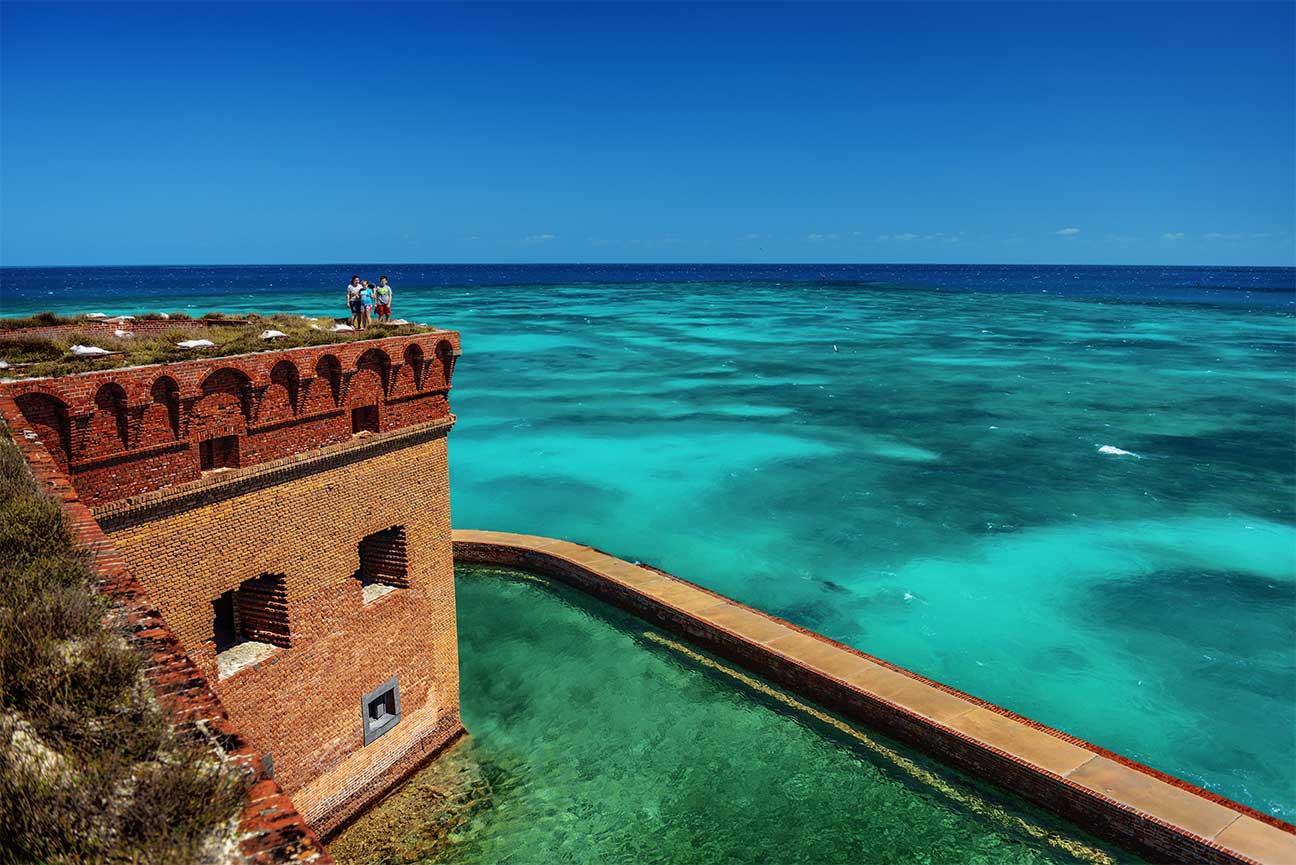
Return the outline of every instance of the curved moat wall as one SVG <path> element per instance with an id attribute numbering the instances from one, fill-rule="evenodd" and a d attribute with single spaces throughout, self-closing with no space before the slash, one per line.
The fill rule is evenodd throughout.
<path id="1" fill-rule="evenodd" d="M 1296 863 L 1296 828 L 1290 825 L 1095 746 L 651 568 L 628 563 L 592 548 L 554 539 L 505 533 L 460 530 L 454 533 L 454 555 L 457 562 L 505 565 L 539 572 L 561 580 L 677 634 L 776 683 L 1058 813 L 1082 827 L 1158 861 L 1194 863 Z"/>

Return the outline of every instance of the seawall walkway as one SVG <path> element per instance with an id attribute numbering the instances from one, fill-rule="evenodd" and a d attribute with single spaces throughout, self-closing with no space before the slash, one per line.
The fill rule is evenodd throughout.
<path id="1" fill-rule="evenodd" d="M 648 566 L 632 564 L 588 546 L 549 538 L 490 531 L 454 530 L 453 543 L 455 562 L 510 566 L 554 577 L 695 643 L 809 699 L 918 748 L 962 770 L 1014 792 L 1066 818 L 1085 829 L 1159 862 L 1296 864 L 1296 827 L 1096 746 Z"/>

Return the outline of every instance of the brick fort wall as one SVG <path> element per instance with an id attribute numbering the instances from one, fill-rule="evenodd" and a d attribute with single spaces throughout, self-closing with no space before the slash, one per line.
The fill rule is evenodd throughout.
<path id="1" fill-rule="evenodd" d="M 461 735 L 446 436 L 454 421 L 447 399 L 460 336 L 450 330 L 401 336 L 5 383 L 0 389 L 12 425 L 47 452 L 53 470 L 67 478 L 160 611 L 162 618 L 240 732 L 315 831 L 327 835 Z"/>
<path id="2" fill-rule="evenodd" d="M 446 442 L 446 426 L 415 430 L 417 441 L 333 467 L 287 465 L 289 478 L 223 499 L 231 485 L 255 486 L 257 468 L 200 491 L 197 502 L 179 495 L 148 500 L 137 508 L 146 519 L 117 529 L 132 513 L 119 511 L 103 516 L 109 535 L 131 568 L 142 575 L 164 616 L 247 738 L 272 755 L 275 778 L 314 827 L 324 835 L 364 805 L 362 791 L 385 791 L 408 767 L 420 763 L 461 733 Z M 263 575 L 282 576 L 287 645 L 264 649 L 264 656 L 230 674 L 220 674 L 214 630 L 214 601 Z M 405 537 L 402 584 L 369 601 L 360 577 L 362 539 L 398 527 Z M 365 746 L 362 697 L 397 676 L 402 717 L 392 731 Z M 324 466 L 346 455 L 347 447 L 316 457 Z M 286 470 L 278 464 L 261 472 Z"/>

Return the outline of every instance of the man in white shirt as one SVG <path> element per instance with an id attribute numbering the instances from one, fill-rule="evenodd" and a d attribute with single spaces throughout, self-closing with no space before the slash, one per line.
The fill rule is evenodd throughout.
<path id="1" fill-rule="evenodd" d="M 350 313 L 350 324 L 353 328 L 359 326 L 359 320 L 361 313 L 361 301 L 360 296 L 362 288 L 359 276 L 354 274 L 346 288 L 346 297 L 347 303 Z"/>

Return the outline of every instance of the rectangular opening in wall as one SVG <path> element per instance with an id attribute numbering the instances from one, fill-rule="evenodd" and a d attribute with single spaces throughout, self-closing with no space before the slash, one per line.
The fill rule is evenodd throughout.
<path id="1" fill-rule="evenodd" d="M 256 578 L 244 581 L 237 589 L 227 591 L 213 601 L 213 640 L 217 654 L 218 678 L 224 678 L 269 656 L 279 649 L 290 647 L 290 638 L 285 579 L 283 574 L 264 574 Z"/>
<path id="2" fill-rule="evenodd" d="M 358 546 L 359 569 L 356 574 L 364 586 L 364 595 L 366 602 L 377 598 L 397 588 L 409 588 L 408 557 L 405 530 L 403 526 L 394 526 L 388 529 L 373 533 L 362 539 Z"/>
<path id="3" fill-rule="evenodd" d="M 199 444 L 200 470 L 205 471 L 221 468 L 238 468 L 239 456 L 239 445 L 238 436 L 226 436 L 202 441 Z"/>
<path id="4" fill-rule="evenodd" d="M 352 409 L 352 428 L 353 434 L 364 432 L 379 432 L 378 407 L 375 405 L 356 407 Z"/>
<path id="5" fill-rule="evenodd" d="M 364 696 L 361 702 L 362 724 L 365 745 L 369 744 L 389 731 L 400 722 L 399 676 L 392 678 Z"/>
<path id="6" fill-rule="evenodd" d="M 235 618 L 234 589 L 224 593 L 212 602 L 214 617 L 213 623 L 214 639 L 217 654 L 232 647 L 239 642 Z"/>

